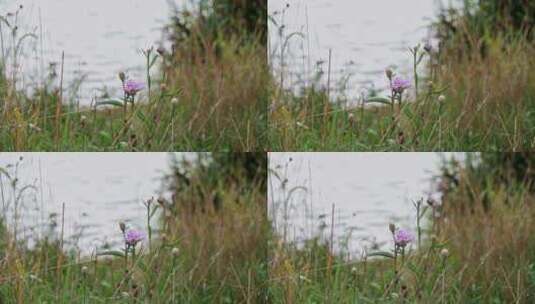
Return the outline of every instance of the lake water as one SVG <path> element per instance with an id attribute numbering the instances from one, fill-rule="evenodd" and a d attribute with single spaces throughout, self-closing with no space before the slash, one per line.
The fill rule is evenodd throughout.
<path id="1" fill-rule="evenodd" d="M 328 68 L 329 50 L 332 50 L 331 71 L 331 90 L 338 93 L 346 93 L 352 102 L 361 92 L 373 87 L 378 90 L 383 90 L 387 85 L 384 69 L 392 65 L 402 75 L 411 76 L 411 58 L 407 48 L 431 39 L 428 26 L 440 8 L 440 3 L 455 5 L 456 1 L 420 0 L 401 1 L 391 0 L 358 1 L 352 0 L 269 0 L 269 12 L 278 23 L 285 25 L 285 37 L 294 32 L 301 32 L 302 36 L 294 36 L 290 40 L 284 61 L 283 73 L 287 75 L 284 84 L 286 88 L 293 88 L 308 84 L 318 69 L 318 62 L 323 62 L 320 66 L 325 73 L 321 79 L 321 84 L 326 85 Z M 280 42 L 277 26 L 270 22 L 271 63 L 277 75 L 281 73 Z M 287 3 L 289 8 L 284 9 Z"/>
<path id="2" fill-rule="evenodd" d="M 55 219 L 59 226 L 61 222 L 62 204 L 65 203 L 65 238 L 72 244 L 72 238 L 81 233 L 82 237 L 77 245 L 86 252 L 107 243 L 114 244 L 121 241 L 121 235 L 118 225 L 119 221 L 125 221 L 132 227 L 145 230 L 145 208 L 141 202 L 151 197 L 170 196 L 162 188 L 162 179 L 170 170 L 170 164 L 173 154 L 163 153 L 0 153 L 0 168 L 17 162 L 20 156 L 24 157 L 22 163 L 18 165 L 19 186 L 34 185 L 37 189 L 26 192 L 24 204 L 21 208 L 21 219 L 18 230 L 30 236 L 35 233 L 39 235 L 45 230 L 31 228 L 45 226 L 50 223 L 49 215 L 53 213 L 59 214 Z M 7 180 L 4 176 L 2 180 L 6 201 L 10 194 Z M 176 158 L 193 157 L 188 153 L 175 153 Z M 8 169 L 14 175 L 15 166 Z M 8 213 L 13 214 L 13 205 Z"/>
<path id="3" fill-rule="evenodd" d="M 433 186 L 432 179 L 437 173 L 442 159 L 453 157 L 462 159 L 462 155 L 445 153 L 440 154 L 430 153 L 269 153 L 270 166 L 283 180 L 287 179 L 285 192 L 274 175 L 270 175 L 270 187 L 268 197 L 270 216 L 281 235 L 285 233 L 284 227 L 286 222 L 287 241 L 299 241 L 319 235 L 329 239 L 331 231 L 331 218 L 333 204 L 335 209 L 334 229 L 335 247 L 342 248 L 345 241 L 349 239 L 349 247 L 354 255 L 365 247 L 370 247 L 375 244 L 380 247 L 390 246 L 391 236 L 388 226 L 390 222 L 405 228 L 415 230 L 415 211 L 412 200 L 431 197 L 439 201 L 440 199 Z M 306 189 L 294 191 L 293 197 L 285 206 L 284 201 L 285 193 L 296 187 L 305 187 Z"/>
<path id="4" fill-rule="evenodd" d="M 182 6 L 188 4 L 190 0 L 74 0 L 0 0 L 0 10 L 4 16 L 6 12 L 14 12 L 19 5 L 24 5 L 19 17 L 19 23 L 25 32 L 32 32 L 41 38 L 27 41 L 24 48 L 25 56 L 20 62 L 24 77 L 23 81 L 27 85 L 38 81 L 49 73 L 49 63 L 61 63 L 61 52 L 65 51 L 65 86 L 82 77 L 85 77 L 78 95 L 81 104 L 89 104 L 91 96 L 100 95 L 102 87 L 108 87 L 112 93 L 120 87 L 117 75 L 119 71 L 126 71 L 131 77 L 144 79 L 144 59 L 139 50 L 153 46 L 157 47 L 162 43 L 163 27 L 167 24 L 172 10 L 170 4 Z M 58 64 L 55 71 L 60 72 Z"/>

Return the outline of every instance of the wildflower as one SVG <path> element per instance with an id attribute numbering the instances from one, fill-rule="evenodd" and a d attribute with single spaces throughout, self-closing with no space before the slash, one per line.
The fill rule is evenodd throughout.
<path id="1" fill-rule="evenodd" d="M 82 274 L 87 274 L 89 269 L 88 268 L 87 266 L 83 266 L 81 269 Z"/>
<path id="2" fill-rule="evenodd" d="M 410 80 L 399 77 L 395 77 L 392 81 L 391 88 L 395 93 L 402 93 L 411 86 L 411 84 Z"/>
<path id="3" fill-rule="evenodd" d="M 131 96 L 131 97 L 135 96 L 138 92 L 144 89 L 144 85 L 143 83 L 132 80 L 128 80 L 124 83 L 123 87 L 124 91 L 127 96 Z"/>
<path id="4" fill-rule="evenodd" d="M 399 247 L 404 247 L 414 240 L 414 237 L 408 230 L 400 229 L 395 233 L 394 239 L 395 245 Z"/>
<path id="5" fill-rule="evenodd" d="M 177 104 L 179 103 L 179 99 L 177 97 L 173 97 L 171 100 L 171 103 L 176 105 Z"/>
<path id="6" fill-rule="evenodd" d="M 442 103 L 443 102 L 445 101 L 446 97 L 444 95 L 440 95 L 438 98 L 438 101 Z"/>
<path id="7" fill-rule="evenodd" d="M 444 248 L 440 251 L 440 255 L 444 258 L 448 257 L 449 255 L 449 250 L 446 248 Z"/>
<path id="8" fill-rule="evenodd" d="M 174 257 L 175 255 L 175 257 L 179 255 L 179 249 L 176 247 L 174 247 L 171 252 Z"/>
<path id="9" fill-rule="evenodd" d="M 166 53 L 166 51 L 164 47 L 162 46 L 161 46 L 157 48 L 157 51 L 160 56 L 164 56 Z"/>
<path id="10" fill-rule="evenodd" d="M 134 230 L 130 230 L 126 233 L 125 237 L 125 241 L 127 245 L 131 246 L 135 246 L 136 244 L 144 239 L 144 234 L 142 231 Z"/>

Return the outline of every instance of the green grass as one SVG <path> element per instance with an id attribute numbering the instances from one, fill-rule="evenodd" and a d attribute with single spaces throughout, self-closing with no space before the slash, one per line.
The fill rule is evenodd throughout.
<path id="1" fill-rule="evenodd" d="M 477 156 L 468 156 L 466 164 L 445 161 L 442 174 L 438 181 L 444 198 L 442 204 L 429 205 L 422 200 L 417 216 L 428 219 L 427 223 L 421 226 L 416 225 L 421 232 L 421 246 L 416 235 L 411 247 L 395 257 L 393 241 L 381 250 L 370 248 L 361 256 L 339 243 L 340 251 L 331 251 L 332 240 L 321 237 L 307 241 L 299 246 L 283 242 L 276 237 L 270 242 L 270 275 L 269 294 L 271 303 L 532 303 L 535 299 L 535 238 L 532 232 L 535 227 L 535 195 L 532 190 L 531 170 L 534 165 L 531 154 L 527 157 L 488 153 L 483 155 L 482 165 Z M 512 177 L 511 172 L 519 173 L 518 179 Z M 490 176 L 490 170 L 501 173 Z"/>
<path id="2" fill-rule="evenodd" d="M 167 28 L 169 42 L 173 45 L 173 51 L 147 48 L 139 61 L 146 63 L 147 79 L 136 79 L 144 82 L 146 87 L 141 97 L 136 97 L 135 108 L 128 106 L 127 112 L 123 111 L 124 98 L 121 93 L 117 98 L 101 97 L 89 106 L 79 108 L 74 100 L 61 91 L 69 85 L 61 81 L 62 75 L 41 81 L 46 84 L 38 87 L 31 93 L 24 89 L 19 90 L 18 76 L 5 72 L 22 60 L 20 54 L 29 39 L 38 39 L 32 33 L 24 34 L 16 31 L 16 14 L 1 19 L 2 27 L 10 37 L 3 37 L 2 70 L 0 77 L 0 120 L 0 150 L 5 151 L 256 151 L 263 150 L 267 134 L 267 116 L 265 112 L 268 97 L 265 83 L 269 80 L 266 59 L 265 43 L 262 39 L 266 30 L 261 22 L 253 22 L 251 12 L 261 15 L 266 10 L 264 1 L 251 2 L 243 7 L 235 7 L 231 1 L 220 1 L 214 4 L 210 1 L 203 1 L 196 11 L 176 11 Z M 223 15 L 229 8 L 235 13 Z M 248 27 L 237 26 L 245 21 Z M 122 85 L 118 76 L 117 87 Z M 11 46 L 6 41 L 14 41 Z M 63 69 L 60 62 L 59 71 Z"/>
<path id="3" fill-rule="evenodd" d="M 62 238 L 62 214 L 58 218 L 58 225 L 43 237 L 27 236 L 38 243 L 29 247 L 28 239 L 16 234 L 13 227 L 0 226 L 0 303 L 7 303 L 246 303 L 262 303 L 265 298 L 265 283 L 267 279 L 267 253 L 266 236 L 269 232 L 266 217 L 265 186 L 266 156 L 262 154 L 236 154 L 230 156 L 226 154 L 203 155 L 196 161 L 185 163 L 177 162 L 165 185 L 175 193 L 173 202 L 154 200 L 147 203 L 147 225 L 143 230 L 146 236 L 144 245 L 139 244 L 132 250 L 124 251 L 124 244 L 117 244 L 108 249 L 98 251 L 67 249 Z M 117 223 L 117 230 L 107 232 L 120 236 L 122 227 Z M 35 235 L 41 235 L 39 226 L 34 228 Z M 19 184 L 14 193 L 21 191 L 23 186 Z M 29 194 L 20 196 L 21 203 Z M 155 209 L 161 216 L 152 215 Z"/>
<path id="4" fill-rule="evenodd" d="M 413 59 L 416 73 L 403 76 L 411 78 L 412 86 L 401 105 L 396 101 L 391 108 L 391 97 L 370 95 L 357 106 L 350 104 L 342 96 L 333 101 L 324 89 L 318 89 L 319 85 L 306 88 L 299 95 L 273 88 L 274 96 L 269 122 L 269 136 L 272 150 L 281 151 L 518 151 L 534 149 L 535 121 L 535 52 L 531 31 L 520 26 L 513 26 L 505 21 L 498 31 L 488 15 L 490 10 L 486 7 L 471 14 L 455 11 L 446 12 L 433 27 L 440 41 L 440 49 L 426 50 L 421 45 L 406 56 Z M 496 18 L 508 19 L 497 12 Z M 419 73 L 425 63 L 425 73 Z M 529 15 L 534 11 L 525 7 Z"/>

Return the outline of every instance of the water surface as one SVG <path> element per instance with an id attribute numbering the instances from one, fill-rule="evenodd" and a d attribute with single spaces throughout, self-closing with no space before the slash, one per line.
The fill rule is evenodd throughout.
<path id="1" fill-rule="evenodd" d="M 400 227 L 415 230 L 415 211 L 412 201 L 430 197 L 440 201 L 431 178 L 439 173 L 442 158 L 449 158 L 453 154 L 417 153 L 269 153 L 270 168 L 283 180 L 287 179 L 284 191 L 281 182 L 270 174 L 269 204 L 270 216 L 278 228 L 279 233 L 284 234 L 284 227 L 287 223 L 287 241 L 299 241 L 319 235 L 330 239 L 332 210 L 334 205 L 334 235 L 336 248 L 344 248 L 344 242 L 348 241 L 353 254 L 357 254 L 365 247 L 371 248 L 372 246 L 385 247 L 392 238 L 387 225 L 392 222 Z M 307 189 L 294 191 L 293 197 L 285 207 L 283 197 L 296 187 L 303 187 Z M 287 214 L 287 222 L 283 217 Z M 454 154 L 457 158 L 462 156 Z"/>
<path id="2" fill-rule="evenodd" d="M 174 157 L 192 157 L 193 154 L 185 153 L 170 154 L 166 153 L 0 153 L 0 167 L 6 168 L 10 164 L 15 165 L 22 156 L 22 162 L 18 164 L 19 188 L 25 185 L 33 185 L 36 189 L 27 191 L 20 209 L 21 217 L 19 229 L 28 236 L 43 234 L 51 221 L 50 214 L 57 214 L 51 218 L 59 224 L 61 220 L 62 206 L 65 202 L 65 237 L 72 246 L 76 245 L 86 251 L 108 244 L 117 244 L 122 238 L 117 224 L 124 220 L 131 227 L 145 230 L 145 209 L 142 202 L 149 198 L 170 195 L 162 187 L 162 179 L 170 170 L 170 160 Z M 2 177 L 2 187 L 7 202 L 10 196 L 8 179 Z M 11 167 L 9 171 L 13 176 L 15 168 Z M 81 234 L 79 242 L 72 240 Z M 13 215 L 13 206 L 10 206 L 10 214 Z"/>
<path id="3" fill-rule="evenodd" d="M 290 40 L 284 61 L 287 66 L 283 67 L 283 73 L 286 74 L 285 87 L 294 87 L 309 83 L 319 69 L 325 73 L 321 79 L 321 84 L 325 87 L 327 80 L 329 50 L 332 50 L 331 71 L 331 90 L 340 93 L 346 93 L 353 101 L 361 92 L 370 88 L 381 90 L 387 85 L 384 73 L 386 67 L 393 66 L 400 74 L 410 76 L 411 59 L 407 48 L 429 40 L 431 35 L 428 27 L 442 4 L 448 1 L 422 0 L 401 1 L 391 0 L 357 1 L 353 0 L 269 0 L 269 11 L 279 25 L 284 24 L 285 37 L 294 32 L 302 33 L 302 36 L 294 36 Z M 270 29 L 271 61 L 277 74 L 281 72 L 280 50 L 281 40 L 278 33 L 278 26 L 271 22 Z M 289 7 L 284 9 L 287 3 Z"/>
<path id="4" fill-rule="evenodd" d="M 24 49 L 25 55 L 20 68 L 24 72 L 26 85 L 37 82 L 50 73 L 50 64 L 55 64 L 56 73 L 60 72 L 58 64 L 61 60 L 61 53 L 65 51 L 65 83 L 69 84 L 79 79 L 84 78 L 78 98 L 81 104 L 89 104 L 91 96 L 100 95 L 103 88 L 108 87 L 112 92 L 120 86 L 117 76 L 118 71 L 126 71 L 133 78 L 144 78 L 144 60 L 139 50 L 153 46 L 157 47 L 163 43 L 162 30 L 169 20 L 171 8 L 178 4 L 179 8 L 191 1 L 187 0 L 94 0 L 90 1 L 80 0 L 0 0 L 0 12 L 12 12 L 20 5 L 24 6 L 19 18 L 19 23 L 24 31 L 35 33 L 40 39 L 28 40 Z"/>

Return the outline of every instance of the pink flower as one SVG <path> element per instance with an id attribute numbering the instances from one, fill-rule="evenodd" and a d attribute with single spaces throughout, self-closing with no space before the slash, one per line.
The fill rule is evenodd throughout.
<path id="1" fill-rule="evenodd" d="M 412 233 L 407 230 L 401 229 L 400 229 L 395 233 L 394 238 L 395 245 L 400 247 L 404 247 L 408 244 L 414 240 L 414 235 L 413 237 Z"/>
<path id="2" fill-rule="evenodd" d="M 403 93 L 403 91 L 409 88 L 410 88 L 411 84 L 410 80 L 399 77 L 395 77 L 392 81 L 391 88 L 394 92 L 399 93 Z"/>
<path id="3" fill-rule="evenodd" d="M 144 234 L 142 231 L 134 230 L 130 230 L 126 233 L 125 237 L 125 241 L 127 245 L 131 246 L 135 246 L 136 244 L 144 239 Z"/>
<path id="4" fill-rule="evenodd" d="M 128 80 L 124 83 L 123 87 L 125 94 L 129 96 L 134 96 L 140 91 L 144 89 L 144 85 L 143 83 L 132 80 Z"/>

